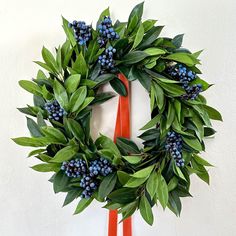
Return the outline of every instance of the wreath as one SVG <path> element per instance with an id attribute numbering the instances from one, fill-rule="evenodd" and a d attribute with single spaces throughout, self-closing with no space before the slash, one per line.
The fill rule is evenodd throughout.
<path id="1" fill-rule="evenodd" d="M 151 225 L 153 221 L 152 207 L 160 202 L 163 209 L 167 207 L 178 216 L 181 210 L 181 203 L 180 198 L 190 196 L 190 175 L 195 174 L 209 185 L 209 176 L 207 168 L 212 165 L 198 155 L 205 150 L 203 138 L 214 135 L 215 131 L 212 127 L 211 120 L 222 120 L 220 113 L 215 109 L 207 105 L 206 98 L 201 94 L 212 85 L 200 78 L 201 71 L 197 67 L 200 63 L 199 56 L 201 51 L 193 53 L 181 46 L 183 35 L 178 35 L 173 38 L 159 37 L 163 26 L 155 26 L 157 20 L 149 20 L 141 21 L 143 10 L 143 2 L 134 7 L 127 22 L 116 21 L 113 25 L 110 17 L 109 8 L 103 11 L 95 28 L 82 21 L 74 21 L 70 23 L 63 17 L 63 28 L 67 37 L 65 42 L 55 49 L 55 56 L 43 46 L 42 57 L 44 62 L 36 61 L 47 73 L 39 70 L 36 77 L 32 81 L 26 80 L 19 81 L 19 85 L 27 91 L 33 94 L 34 105 L 18 108 L 19 111 L 35 118 L 27 118 L 27 125 L 32 137 L 21 137 L 12 139 L 19 145 L 38 148 L 29 153 L 29 157 L 34 156 L 43 163 L 31 167 L 36 171 L 43 172 L 55 172 L 49 181 L 53 183 L 54 193 L 67 192 L 64 206 L 79 198 L 75 214 L 80 213 L 95 199 L 100 202 L 104 202 L 107 209 L 117 209 L 122 215 L 122 221 L 139 209 L 144 220 Z M 138 80 L 150 96 L 151 120 L 140 129 L 144 131 L 139 137 L 143 142 L 143 147 L 139 147 L 132 140 L 120 137 L 114 143 L 110 138 L 100 134 L 97 139 L 93 140 L 90 134 L 90 120 L 93 106 L 106 102 L 116 95 L 112 92 L 103 92 L 100 88 L 105 84 L 109 83 L 116 93 L 122 96 L 127 96 L 127 91 L 125 85 L 117 76 L 121 72 L 130 82 Z"/>

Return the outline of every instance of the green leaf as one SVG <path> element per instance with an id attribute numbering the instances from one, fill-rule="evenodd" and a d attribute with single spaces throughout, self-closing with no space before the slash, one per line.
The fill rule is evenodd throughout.
<path id="1" fill-rule="evenodd" d="M 150 91 L 151 85 L 151 81 L 152 81 L 149 75 L 143 71 L 136 68 L 137 67 L 132 67 L 132 68 L 128 76 L 129 81 L 132 81 L 138 79 L 139 81 L 142 85 L 147 91 Z"/>
<path id="2" fill-rule="evenodd" d="M 143 51 L 151 56 L 153 56 L 162 55 L 166 53 L 165 51 L 159 48 L 151 47 L 153 48 L 148 48 Z"/>
<path id="3" fill-rule="evenodd" d="M 116 143 L 117 145 L 124 153 L 129 154 L 136 154 L 140 153 L 140 151 L 138 147 L 134 142 L 130 140 L 125 138 L 120 137 L 116 139 Z"/>
<path id="4" fill-rule="evenodd" d="M 178 179 L 175 175 L 174 177 L 172 177 L 168 184 L 168 191 L 170 192 L 176 188 L 178 184 Z"/>
<path id="5" fill-rule="evenodd" d="M 108 197 L 108 198 L 117 203 L 119 203 L 124 204 L 129 203 L 135 200 L 136 198 L 137 190 L 134 188 L 122 188 L 117 190 L 116 190 L 109 194 Z"/>
<path id="6" fill-rule="evenodd" d="M 141 20 L 141 19 L 143 12 L 143 5 L 144 3 L 143 2 L 139 4 L 134 7 L 129 16 L 127 28 L 128 33 L 131 33 L 139 23 Z"/>
<path id="7" fill-rule="evenodd" d="M 141 163 L 142 157 L 143 156 L 122 156 L 123 158 L 124 159 L 131 164 L 138 164 L 140 161 Z"/>
<path id="8" fill-rule="evenodd" d="M 173 97 L 180 96 L 186 93 L 184 89 L 178 85 L 173 84 L 169 84 L 161 82 L 159 82 L 159 85 L 165 90 L 173 96 Z"/>
<path id="9" fill-rule="evenodd" d="M 58 172 L 60 170 L 61 166 L 57 164 L 51 163 L 47 164 L 40 164 L 30 167 L 36 171 L 41 172 Z"/>
<path id="10" fill-rule="evenodd" d="M 147 32 L 143 38 L 142 42 L 139 46 L 138 48 L 144 48 L 150 46 L 157 38 L 160 34 L 163 28 L 163 26 L 155 26 L 153 27 Z"/>
<path id="11" fill-rule="evenodd" d="M 66 35 L 72 46 L 73 47 L 76 45 L 76 41 L 74 37 L 73 29 L 68 27 L 69 22 L 63 17 L 62 16 L 63 24 L 63 28 L 66 34 Z"/>
<path id="12" fill-rule="evenodd" d="M 193 154 L 193 157 L 196 162 L 201 165 L 206 166 L 214 166 L 199 156 L 195 154 Z"/>
<path id="13" fill-rule="evenodd" d="M 82 192 L 82 190 L 81 190 L 75 189 L 77 190 L 72 190 L 67 193 L 65 200 L 63 204 L 63 206 L 66 206 L 67 205 L 80 196 Z"/>
<path id="14" fill-rule="evenodd" d="M 120 95 L 123 96 L 127 96 L 127 92 L 126 88 L 124 84 L 120 79 L 116 78 L 115 78 L 111 80 L 110 83 L 111 87 Z"/>
<path id="15" fill-rule="evenodd" d="M 87 87 L 83 86 L 82 86 L 73 93 L 70 99 L 69 105 L 71 112 L 76 112 L 82 105 L 85 100 L 87 93 Z"/>
<path id="16" fill-rule="evenodd" d="M 102 84 L 104 84 L 108 82 L 114 78 L 116 78 L 116 75 L 112 74 L 103 74 L 101 75 L 97 77 L 96 77 L 94 81 L 97 82 L 97 85 L 94 87 L 98 87 Z"/>
<path id="17" fill-rule="evenodd" d="M 134 43 L 133 44 L 132 49 L 137 47 L 141 42 L 143 38 L 144 34 L 144 28 L 142 23 L 141 23 L 135 37 Z"/>
<path id="18" fill-rule="evenodd" d="M 62 71 L 62 56 L 61 47 L 59 46 L 57 50 L 56 61 L 56 63 L 60 72 Z"/>
<path id="19" fill-rule="evenodd" d="M 175 118 L 175 108 L 173 107 L 171 102 L 168 102 L 168 109 L 167 118 L 166 125 L 166 129 L 170 129 L 169 128 L 172 124 Z"/>
<path id="20" fill-rule="evenodd" d="M 42 52 L 42 56 L 45 62 L 51 69 L 54 73 L 59 73 L 59 68 L 53 55 L 52 54 L 47 48 L 43 47 Z"/>
<path id="21" fill-rule="evenodd" d="M 195 150 L 200 151 L 202 151 L 202 146 L 198 139 L 196 138 L 191 138 L 183 136 L 182 137 L 184 142 L 189 146 Z"/>
<path id="22" fill-rule="evenodd" d="M 155 166 L 156 165 L 151 165 L 153 166 L 149 166 L 143 169 L 138 171 L 139 172 L 135 172 L 133 175 L 132 173 L 132 177 L 137 178 L 148 178 L 150 175 Z"/>
<path id="23" fill-rule="evenodd" d="M 146 222 L 150 225 L 154 224 L 153 223 L 153 215 L 150 203 L 149 202 L 146 197 L 147 196 L 142 196 L 140 202 L 139 207 L 141 215 Z"/>
<path id="24" fill-rule="evenodd" d="M 82 53 L 80 53 L 77 57 L 77 58 L 75 62 L 72 67 L 72 69 L 74 69 L 79 75 L 80 73 L 82 77 L 85 77 L 87 75 L 88 69 L 86 62 Z"/>
<path id="25" fill-rule="evenodd" d="M 99 135 L 101 136 L 96 140 L 95 144 L 98 148 L 100 146 L 104 149 L 108 149 L 112 151 L 115 155 L 120 156 L 120 154 L 119 150 L 113 141 L 109 138 L 103 135 Z"/>
<path id="26" fill-rule="evenodd" d="M 27 91 L 35 95 L 40 96 L 41 96 L 41 91 L 40 87 L 36 84 L 30 81 L 26 80 L 20 80 L 19 83 L 20 86 Z"/>
<path id="27" fill-rule="evenodd" d="M 28 155 L 28 157 L 30 157 L 41 153 L 45 151 L 45 149 L 38 149 L 31 151 Z"/>
<path id="28" fill-rule="evenodd" d="M 155 20 L 147 20 L 143 22 L 144 31 L 146 32 L 152 28 L 155 24 L 157 21 Z"/>
<path id="29" fill-rule="evenodd" d="M 58 102 L 61 106 L 62 107 L 66 110 L 67 110 L 68 104 L 68 97 L 67 93 L 65 89 L 61 83 L 59 81 L 55 80 L 54 83 L 53 89 L 54 91 L 55 97 Z"/>
<path id="30" fill-rule="evenodd" d="M 109 175 L 104 178 L 100 184 L 98 191 L 98 194 L 101 199 L 104 199 L 114 188 L 117 180 L 117 176 L 116 173 L 113 173 Z"/>
<path id="31" fill-rule="evenodd" d="M 39 147 L 43 147 L 49 144 L 50 144 L 50 140 L 49 140 L 44 137 L 37 137 L 33 138 L 25 137 L 19 137 L 17 138 L 13 138 L 12 140 L 17 144 L 23 146 Z"/>
<path id="32" fill-rule="evenodd" d="M 77 113 L 78 113 L 84 109 L 90 104 L 91 104 L 94 99 L 94 97 L 89 97 L 85 98 L 85 99 L 82 105 L 78 110 Z"/>
<path id="33" fill-rule="evenodd" d="M 176 36 L 172 39 L 172 42 L 175 46 L 176 48 L 180 48 L 182 44 L 183 40 L 183 38 L 184 34 L 180 34 Z"/>
<path id="34" fill-rule="evenodd" d="M 90 205 L 93 200 L 93 198 L 91 197 L 89 198 L 82 198 L 79 202 L 74 213 L 74 214 L 78 214 L 80 213 L 86 208 Z"/>
<path id="35" fill-rule="evenodd" d="M 104 18 L 106 16 L 110 16 L 110 14 L 109 7 L 107 8 L 101 13 L 97 22 L 96 29 L 98 26 Z"/>
<path id="36" fill-rule="evenodd" d="M 191 55 L 191 54 L 179 52 L 180 53 L 175 53 L 171 54 L 164 58 L 166 59 L 175 61 L 183 63 L 190 67 L 196 65 L 194 64 L 199 64 L 199 60 L 198 60 Z"/>
<path id="37" fill-rule="evenodd" d="M 214 108 L 206 105 L 203 106 L 206 111 L 208 114 L 210 118 L 210 119 L 223 121 L 221 114 Z"/>
<path id="38" fill-rule="evenodd" d="M 117 174 L 119 182 L 123 185 L 125 185 L 131 177 L 130 175 L 123 171 L 117 171 Z"/>
<path id="39" fill-rule="evenodd" d="M 33 137 L 41 137 L 42 135 L 42 134 L 38 125 L 35 121 L 30 118 L 26 117 L 27 119 L 27 126 L 30 132 Z"/>
<path id="40" fill-rule="evenodd" d="M 175 216 L 179 216 L 181 211 L 181 203 L 180 199 L 176 193 L 175 192 L 171 192 L 170 194 L 169 192 L 169 197 L 168 208 L 173 212 L 177 215 Z"/>
<path id="41" fill-rule="evenodd" d="M 152 200 L 157 191 L 158 185 L 158 176 L 156 172 L 155 171 L 153 172 L 152 173 L 148 179 L 146 186 L 146 188 Z"/>
<path id="42" fill-rule="evenodd" d="M 66 176 L 63 171 L 58 171 L 60 172 L 57 172 L 53 179 L 53 188 L 55 193 L 56 193 L 63 191 L 68 185 L 69 179 L 70 178 Z"/>
<path id="43" fill-rule="evenodd" d="M 65 87 L 68 93 L 72 93 L 75 92 L 80 82 L 81 75 L 79 74 L 75 74 L 70 76 L 66 79 L 65 83 Z"/>
<path id="44" fill-rule="evenodd" d="M 142 51 L 131 51 L 122 58 L 122 63 L 127 65 L 134 64 L 135 64 L 141 61 L 148 56 L 149 56 L 148 54 Z"/>
<path id="45" fill-rule="evenodd" d="M 41 128 L 42 133 L 48 138 L 49 138 L 52 143 L 66 144 L 67 142 L 67 140 L 64 134 L 59 130 L 53 127 L 45 126 Z"/>
<path id="46" fill-rule="evenodd" d="M 164 94 L 163 90 L 157 83 L 153 83 L 152 87 L 153 89 L 153 91 L 157 105 L 160 110 L 161 110 L 164 104 Z"/>
<path id="47" fill-rule="evenodd" d="M 145 130 L 151 128 L 156 125 L 156 124 L 160 122 L 161 114 L 156 115 L 154 118 L 153 118 L 144 126 L 139 130 Z"/>
<path id="48" fill-rule="evenodd" d="M 137 178 L 131 177 L 128 181 L 124 186 L 125 187 L 132 188 L 136 188 L 143 184 L 147 179 L 147 177 L 145 178 Z"/>
<path id="49" fill-rule="evenodd" d="M 84 132 L 80 124 L 76 121 L 70 118 L 67 119 L 68 125 L 69 130 L 70 130 L 77 140 L 83 141 L 85 137 Z"/>
<path id="50" fill-rule="evenodd" d="M 60 163 L 64 162 L 62 161 L 67 161 L 73 158 L 76 154 L 78 150 L 78 148 L 73 146 L 66 146 L 56 153 L 56 154 L 51 160 L 51 162 Z"/>
<path id="51" fill-rule="evenodd" d="M 160 202 L 164 210 L 167 205 L 168 201 L 168 187 L 164 178 L 161 174 L 158 174 L 158 182 L 157 195 Z"/>
<path id="52" fill-rule="evenodd" d="M 206 137 L 214 135 L 216 132 L 213 128 L 209 127 L 204 127 L 204 136 Z"/>
<path id="53" fill-rule="evenodd" d="M 37 117 L 37 123 L 39 127 L 42 127 L 47 126 L 46 122 L 44 120 L 43 116 L 41 112 L 38 112 Z"/>

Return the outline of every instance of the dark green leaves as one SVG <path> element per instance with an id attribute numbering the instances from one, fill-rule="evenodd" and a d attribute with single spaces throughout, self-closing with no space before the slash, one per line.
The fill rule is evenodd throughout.
<path id="1" fill-rule="evenodd" d="M 66 176 L 63 171 L 59 171 L 54 177 L 53 182 L 53 188 L 55 193 L 61 192 L 62 191 L 67 188 L 69 180 L 69 177 Z"/>
<path id="2" fill-rule="evenodd" d="M 155 26 L 149 30 L 145 35 L 143 38 L 142 43 L 137 47 L 140 48 L 144 48 L 149 46 L 150 48 L 150 46 L 157 38 L 160 34 L 162 29 L 163 29 L 163 26 Z"/>
<path id="3" fill-rule="evenodd" d="M 113 173 L 109 175 L 104 178 L 101 183 L 99 187 L 98 194 L 101 199 L 104 199 L 113 189 L 116 183 L 117 177 L 116 173 Z"/>
<path id="4" fill-rule="evenodd" d="M 27 126 L 30 132 L 33 137 L 41 137 L 42 135 L 41 130 L 40 132 L 40 128 L 36 122 L 30 118 L 26 117 L 27 119 Z"/>
<path id="5" fill-rule="evenodd" d="M 128 24 L 127 29 L 128 33 L 131 33 L 139 23 L 141 20 L 141 19 L 143 12 L 143 2 L 139 4 L 134 7 L 130 15 L 128 20 Z"/>
<path id="6" fill-rule="evenodd" d="M 82 198 L 78 204 L 76 209 L 74 213 L 74 214 L 78 214 L 82 212 L 85 208 L 89 206 L 93 200 L 93 198 L 91 197 L 89 198 Z"/>
<path id="7" fill-rule="evenodd" d="M 119 79 L 118 78 L 114 78 L 114 79 L 110 81 L 110 84 L 113 89 L 119 94 L 122 96 L 126 96 L 127 95 L 127 91 L 125 86 L 123 82 Z"/>
<path id="8" fill-rule="evenodd" d="M 165 208 L 167 206 L 168 200 L 168 187 L 166 182 L 164 178 L 161 174 L 158 174 L 158 182 L 157 195 L 160 202 L 163 208 Z"/>
<path id="9" fill-rule="evenodd" d="M 135 200 L 136 199 L 136 195 L 137 191 L 135 188 L 123 188 L 116 190 L 109 194 L 108 197 L 115 202 L 123 204 L 129 203 Z"/>
<path id="10" fill-rule="evenodd" d="M 127 65 L 135 64 L 141 61 L 148 56 L 149 56 L 148 54 L 142 51 L 133 51 L 125 55 L 122 59 L 122 63 L 123 63 Z"/>
<path id="11" fill-rule="evenodd" d="M 139 206 L 140 212 L 144 220 L 150 225 L 154 224 L 153 223 L 153 215 L 152 211 L 151 206 L 148 200 L 145 196 L 142 196 L 140 202 Z"/>
<path id="12" fill-rule="evenodd" d="M 118 147 L 123 154 L 126 155 L 132 154 L 136 154 L 140 153 L 139 149 L 136 144 L 132 141 L 128 139 L 119 137 L 118 139 L 117 137 L 116 143 Z"/>

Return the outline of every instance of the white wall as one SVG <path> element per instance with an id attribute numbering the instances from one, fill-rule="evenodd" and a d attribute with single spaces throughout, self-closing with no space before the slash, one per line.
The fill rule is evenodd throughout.
<path id="1" fill-rule="evenodd" d="M 54 1 L 42 0 L 38 1 L 26 0 L 0 0 L 0 68 L 1 84 L 0 88 L 1 108 L 0 125 L 1 129 L 0 138 L 1 151 L 0 164 L 0 236 L 84 236 L 106 236 L 107 211 L 100 208 L 100 204 L 95 204 L 79 216 L 72 216 L 75 204 L 61 209 L 64 198 L 63 194 L 54 195 L 51 184 L 47 180 L 50 175 L 35 172 L 29 168 L 35 161 L 26 158 L 28 150 L 15 145 L 9 138 L 27 135 L 26 120 L 14 107 L 23 107 L 27 103 L 31 103 L 31 96 L 19 88 L 17 81 L 23 79 L 29 79 L 36 74 L 37 68 L 31 61 L 40 59 L 40 49 L 44 45 L 51 49 L 65 40 L 61 26 L 61 14 L 70 20 L 77 19 L 83 19 L 89 22 L 95 22 L 100 12 L 109 5 L 111 9 L 113 17 L 122 20 L 126 20 L 132 8 L 139 0 L 85 0 L 60 0 Z M 212 178 L 210 187 L 193 176 L 192 180 L 192 187 L 191 192 L 195 198 L 183 199 L 183 210 L 181 218 L 177 218 L 167 210 L 163 213 L 160 207 L 154 210 L 156 220 L 153 227 L 149 227 L 143 222 L 138 214 L 134 216 L 134 236 L 148 235 L 171 236 L 231 236 L 236 235 L 236 158 L 235 154 L 236 112 L 236 43 L 236 33 L 235 29 L 236 21 L 236 4 L 234 0 L 177 0 L 167 0 L 163 1 L 151 0 L 146 0 L 144 17 L 158 19 L 165 25 L 164 35 L 173 36 L 180 33 L 186 33 L 184 45 L 193 50 L 206 49 L 201 58 L 202 62 L 203 78 L 216 85 L 209 90 L 206 95 L 210 104 L 216 107 L 222 112 L 224 119 L 224 124 L 215 123 L 215 127 L 218 131 L 215 139 L 207 140 L 207 152 L 202 155 L 217 166 L 209 171 Z M 138 130 L 149 118 L 148 102 L 147 95 L 139 85 L 135 83 L 132 86 L 132 137 L 138 136 Z M 96 112 L 101 112 L 98 123 L 100 131 L 112 136 L 115 120 L 116 110 L 111 108 L 115 108 L 118 100 L 114 99 L 101 108 L 96 108 Z"/>

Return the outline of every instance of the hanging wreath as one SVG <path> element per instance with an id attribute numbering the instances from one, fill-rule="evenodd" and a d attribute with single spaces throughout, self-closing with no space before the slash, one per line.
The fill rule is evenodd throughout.
<path id="1" fill-rule="evenodd" d="M 63 17 L 63 27 L 67 37 L 65 44 L 56 48 L 56 56 L 43 46 L 42 52 L 43 62 L 36 61 L 37 64 L 47 71 L 46 75 L 41 69 L 33 81 L 23 80 L 19 81 L 20 86 L 24 89 L 33 94 L 34 104 L 17 110 L 37 119 L 26 118 L 31 137 L 22 137 L 13 139 L 16 144 L 38 148 L 29 153 L 29 157 L 33 156 L 43 162 L 31 168 L 41 172 L 55 172 L 49 181 L 53 183 L 54 193 L 67 192 L 64 205 L 68 204 L 79 197 L 80 200 L 74 214 L 81 213 L 94 199 L 105 203 L 105 209 L 117 209 L 125 219 L 133 214 L 136 210 L 140 210 L 141 215 L 148 224 L 153 224 L 152 207 L 159 202 L 163 208 L 167 207 L 178 216 L 181 210 L 181 197 L 192 196 L 189 192 L 190 184 L 190 175 L 193 173 L 209 184 L 209 176 L 206 167 L 212 166 L 198 154 L 205 149 L 203 139 L 215 133 L 210 120 L 222 120 L 220 113 L 208 105 L 202 93 L 211 86 L 199 77 L 201 72 L 197 67 L 200 63 L 199 56 L 201 51 L 193 53 L 186 49 L 181 47 L 183 35 L 178 35 L 173 38 L 159 37 L 163 26 L 155 26 L 156 20 L 149 20 L 141 21 L 143 10 L 143 2 L 134 7 L 127 22 L 116 21 L 114 26 L 110 17 L 109 9 L 103 11 L 95 28 L 82 21 L 74 21 L 70 23 Z M 101 135 L 94 141 L 90 136 L 90 120 L 93 106 L 106 102 L 115 95 L 111 92 L 102 92 L 100 88 L 105 84 L 109 83 L 115 92 L 123 96 L 127 95 L 126 87 L 117 76 L 120 72 L 131 82 L 137 79 L 150 95 L 151 120 L 140 129 L 144 132 L 138 137 L 144 141 L 143 146 L 139 148 L 131 139 L 117 138 L 116 144 L 108 137 Z"/>

